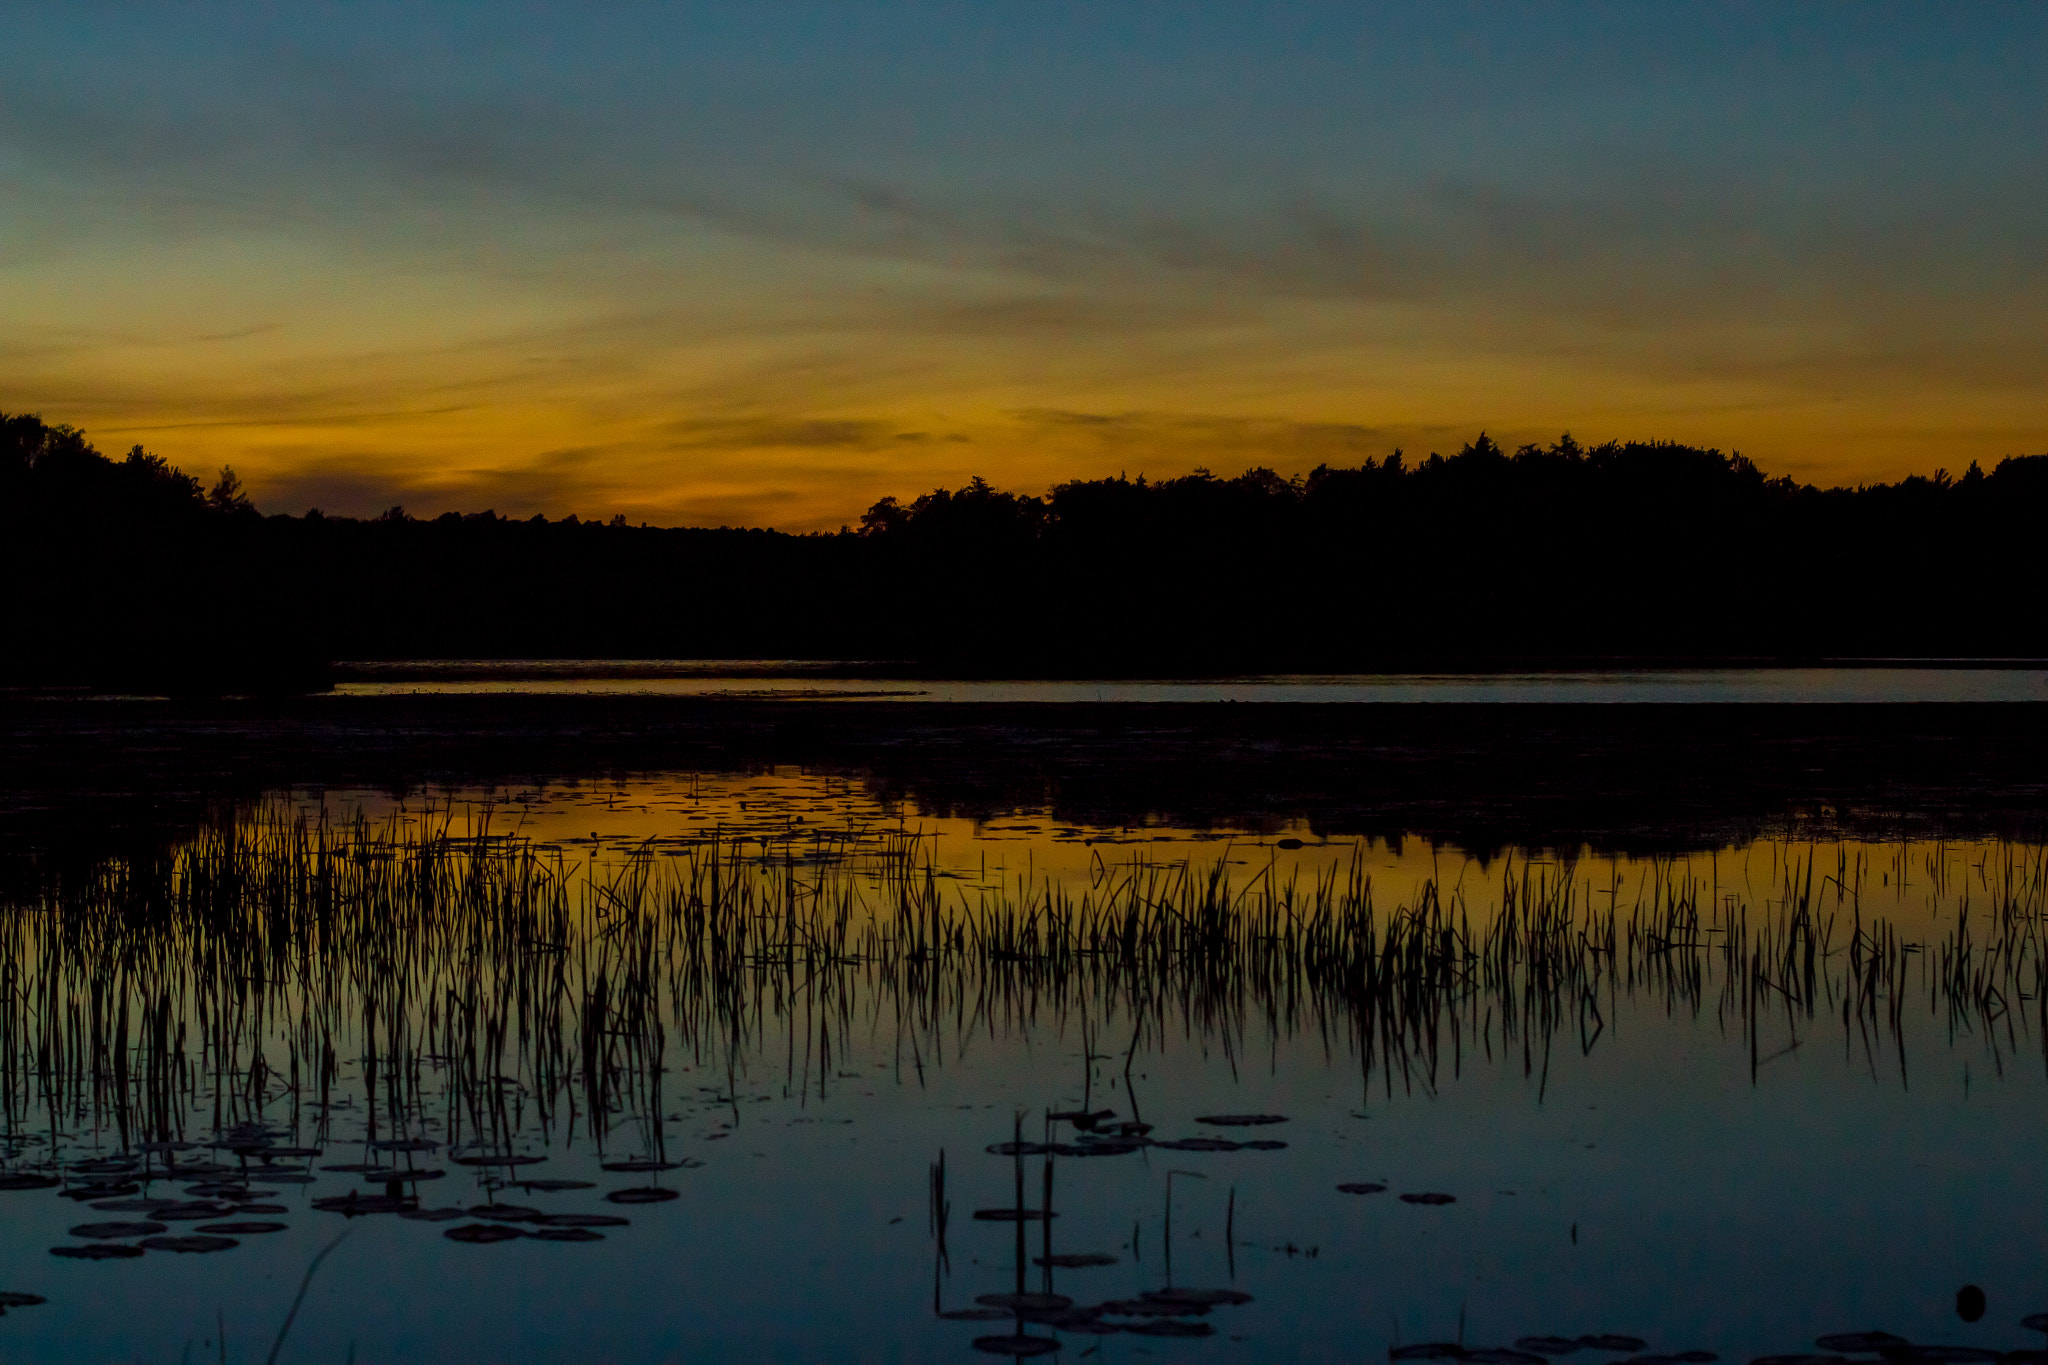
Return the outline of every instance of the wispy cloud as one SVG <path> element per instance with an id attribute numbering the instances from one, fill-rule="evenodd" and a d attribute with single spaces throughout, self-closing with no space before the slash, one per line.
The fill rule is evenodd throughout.
<path id="1" fill-rule="evenodd" d="M 896 12 L 381 11 L 378 25 L 349 12 L 24 14 L 0 71 L 0 402 L 157 444 L 199 468 L 232 459 L 275 502 L 365 511 L 397 501 L 833 526 L 873 499 L 979 473 L 1024 488 L 1121 468 L 1292 467 L 1495 435 L 1666 434 L 1742 446 L 1813 476 L 1852 479 L 2047 443 L 2048 265 L 2037 246 L 2048 203 L 2048 132 L 2035 63 L 2048 23 L 2015 9 L 1972 21 L 1909 8 L 1875 21 L 1768 14 L 1760 37 L 1702 15 L 1621 4 L 1594 22 L 1481 8 L 1429 13 L 1280 5 L 1255 20 L 1216 6 L 1134 43 L 1115 13 L 1069 24 L 994 4 L 923 25 Z"/>

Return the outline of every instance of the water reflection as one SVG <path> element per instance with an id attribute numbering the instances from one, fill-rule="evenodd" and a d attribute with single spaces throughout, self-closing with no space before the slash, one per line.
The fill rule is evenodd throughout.
<path id="1" fill-rule="evenodd" d="M 420 661 L 343 664 L 336 697 L 481 694 L 718 696 L 738 699 L 899 700 L 958 703 L 1528 703 L 1828 704 L 1833 703 L 2020 702 L 2048 699 L 2048 680 L 2035 660 L 2022 665 L 1936 666 L 1733 667 L 1253 676 L 1195 680 L 1010 680 L 902 678 L 857 664 L 804 664 L 787 661 Z"/>
<path id="2" fill-rule="evenodd" d="M 1205 848 L 1182 860 L 1074 830 L 1074 864 L 965 871 L 942 835 L 852 810 L 827 828 L 786 802 L 729 822 L 720 803 L 766 799 L 744 784 L 716 794 L 698 827 L 664 836 L 585 829 L 591 800 L 322 816 L 302 798 L 258 806 L 160 854 L 49 875 L 0 917 L 0 1113 L 8 1275 L 62 1307 L 108 1292 L 30 1265 L 183 1262 L 311 1252 L 323 1223 L 407 1226 L 397 1263 L 459 1278 L 447 1256 L 589 1255 L 615 1244 L 673 1247 L 664 1231 L 752 1160 L 837 1165 L 848 1185 L 902 1183 L 905 1149 L 928 1165 L 932 1327 L 999 1313 L 1009 1329 L 974 1339 L 992 1353 L 1045 1352 L 1101 1335 L 1198 1336 L 1241 1321 L 1266 1343 L 1323 1341 L 1352 1287 L 1274 1270 L 1376 1235 L 1423 1251 L 1561 1235 L 1569 1208 L 1544 1182 L 1464 1171 L 1401 1134 L 1505 1081 L 1524 1106 L 1632 1105 L 1650 1128 L 1697 1123 L 1690 1094 L 1658 1092 L 1664 1073 L 1689 1066 L 1784 1104 L 1846 1072 L 1882 1096 L 1973 1084 L 1994 1125 L 2038 1121 L 2044 1052 L 2043 853 L 2036 846 L 1771 848 L 1724 880 L 1714 859 L 1610 864 L 1514 856 L 1439 879 L 1442 859 L 1385 847 Z M 769 1202 L 723 1234 L 786 1255 L 820 1237 L 840 1256 L 869 1253 L 811 1228 L 801 1205 Z M 1669 1168 L 1639 1154 L 1606 1172 L 1614 1197 L 1655 1201 Z M 1486 1362 L 1542 1352 L 1524 1329 L 1493 1349 L 1431 1339 L 1429 1351 Z M 1676 1313 L 1648 1309 L 1635 1330 L 1697 1350 L 1705 1333 Z M 864 1310 L 836 1297 L 819 1315 L 814 1347 Z M 1826 1073 L 1789 1071 L 1824 1048 L 1843 1060 Z M 1615 1088 L 1587 1092 L 1580 1078 L 1609 1065 Z M 844 1144 L 887 1133 L 874 1160 Z"/>
<path id="3" fill-rule="evenodd" d="M 310 821 L 361 817 L 376 825 L 396 820 L 397 837 L 516 835 L 572 863 L 611 863 L 647 856 L 675 857 L 716 844 L 735 844 L 754 856 L 833 865 L 854 879 L 868 898 L 889 896 L 887 869 L 914 844 L 914 858 L 966 896 L 1033 900 L 1050 884 L 1071 895 L 1097 893 L 1128 869 L 1221 865 L 1240 883 L 1261 879 L 1307 885 L 1326 877 L 1363 875 L 1382 903 L 1414 905 L 1427 896 L 1481 915 L 1498 895 L 1498 855 L 1415 837 L 1331 838 L 1296 820 L 1194 826 L 1160 817 L 1109 824 L 1058 818 L 1050 810 L 1014 805 L 995 815 L 953 815 L 922 808 L 849 777 L 785 766 L 752 773 L 658 773 L 593 779 L 416 789 L 399 796 L 372 788 L 312 788 L 280 798 Z M 1716 904 L 1731 896 L 1755 905 L 1783 900 L 1789 878 L 1818 867 L 1823 899 L 1924 936 L 1945 932 L 1942 921 L 1971 899 L 2019 893 L 1994 882 L 2015 876 L 2006 839 L 1779 837 L 1633 856 L 1580 846 L 1517 851 L 1517 862 L 1578 880 L 1580 897 L 1620 906 L 1664 898 L 1670 884 L 1691 881 Z"/>

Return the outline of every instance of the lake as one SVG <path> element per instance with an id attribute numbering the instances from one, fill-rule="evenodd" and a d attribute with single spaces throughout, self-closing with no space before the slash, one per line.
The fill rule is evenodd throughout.
<path id="1" fill-rule="evenodd" d="M 505 694 L 634 695 L 893 699 L 964 703 L 1432 703 L 1445 704 L 1588 703 L 1787 704 L 2048 701 L 2048 670 L 2035 661 L 1926 666 L 1728 667 L 1262 676 L 1195 680 L 1046 680 L 900 678 L 888 670 L 848 663 L 799 666 L 772 660 L 650 661 L 493 661 L 350 663 L 341 666 L 338 696 Z"/>
<path id="2" fill-rule="evenodd" d="M 0 1324 L 8 1359 L 277 1360 L 1117 1359 L 1460 1359 L 1498 1365 L 1817 1355 L 1864 1361 L 2039 1361 L 2048 1278 L 2038 1247 L 2048 1204 L 2048 981 L 2034 707 L 1682 708 L 1562 708 L 1547 722 L 1508 706 L 1415 720 L 1401 707 L 1264 708 L 1232 730 L 1183 707 L 924 711 L 887 701 L 339 697 L 268 708 L 80 703 L 18 710 L 0 733 L 13 775 L 0 799 L 8 993 L 0 1007 L 0 1291 L 27 1296 Z"/>

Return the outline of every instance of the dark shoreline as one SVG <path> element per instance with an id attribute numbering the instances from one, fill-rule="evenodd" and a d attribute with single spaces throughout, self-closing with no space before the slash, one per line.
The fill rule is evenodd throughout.
<path id="1" fill-rule="evenodd" d="M 229 702 L 16 701 L 0 712 L 0 839 L 13 846 L 152 839 L 280 786 L 376 788 L 609 777 L 666 770 L 749 771 L 785 765 L 862 777 L 875 792 L 947 814 L 974 816 L 1047 808 L 1060 820 L 1113 826 L 1147 821 L 1267 830 L 1294 819 L 1327 836 L 1417 837 L 1482 852 L 1518 845 L 1651 852 L 1704 848 L 1775 833 L 1891 838 L 2041 837 L 2048 814 L 2048 704 L 1678 705 L 1646 704 L 972 704 L 625 696 L 445 695 Z"/>

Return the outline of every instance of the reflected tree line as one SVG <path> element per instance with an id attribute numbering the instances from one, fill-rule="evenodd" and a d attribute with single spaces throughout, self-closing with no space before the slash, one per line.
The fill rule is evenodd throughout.
<path id="1" fill-rule="evenodd" d="M 133 675 L 159 685 L 305 686 L 328 659 L 418 657 L 791 657 L 893 660 L 924 668 L 1037 674 L 1400 667 L 1419 663 L 1601 658 L 2022 655 L 2048 652 L 2030 543 L 2048 505 L 2048 455 L 2007 458 L 1992 469 L 1830 490 L 1768 476 L 1744 456 L 1665 442 L 1501 446 L 1482 434 L 1452 455 L 1391 456 L 1287 479 L 1264 467 L 1240 475 L 1076 480 L 1034 497 L 984 483 L 876 503 L 853 528 L 813 535 L 475 514 L 416 519 L 397 506 L 376 519 L 258 514 L 228 469 L 209 488 L 138 447 L 111 461 L 74 429 L 0 415 L 0 527 L 13 678 L 110 681 Z"/>

